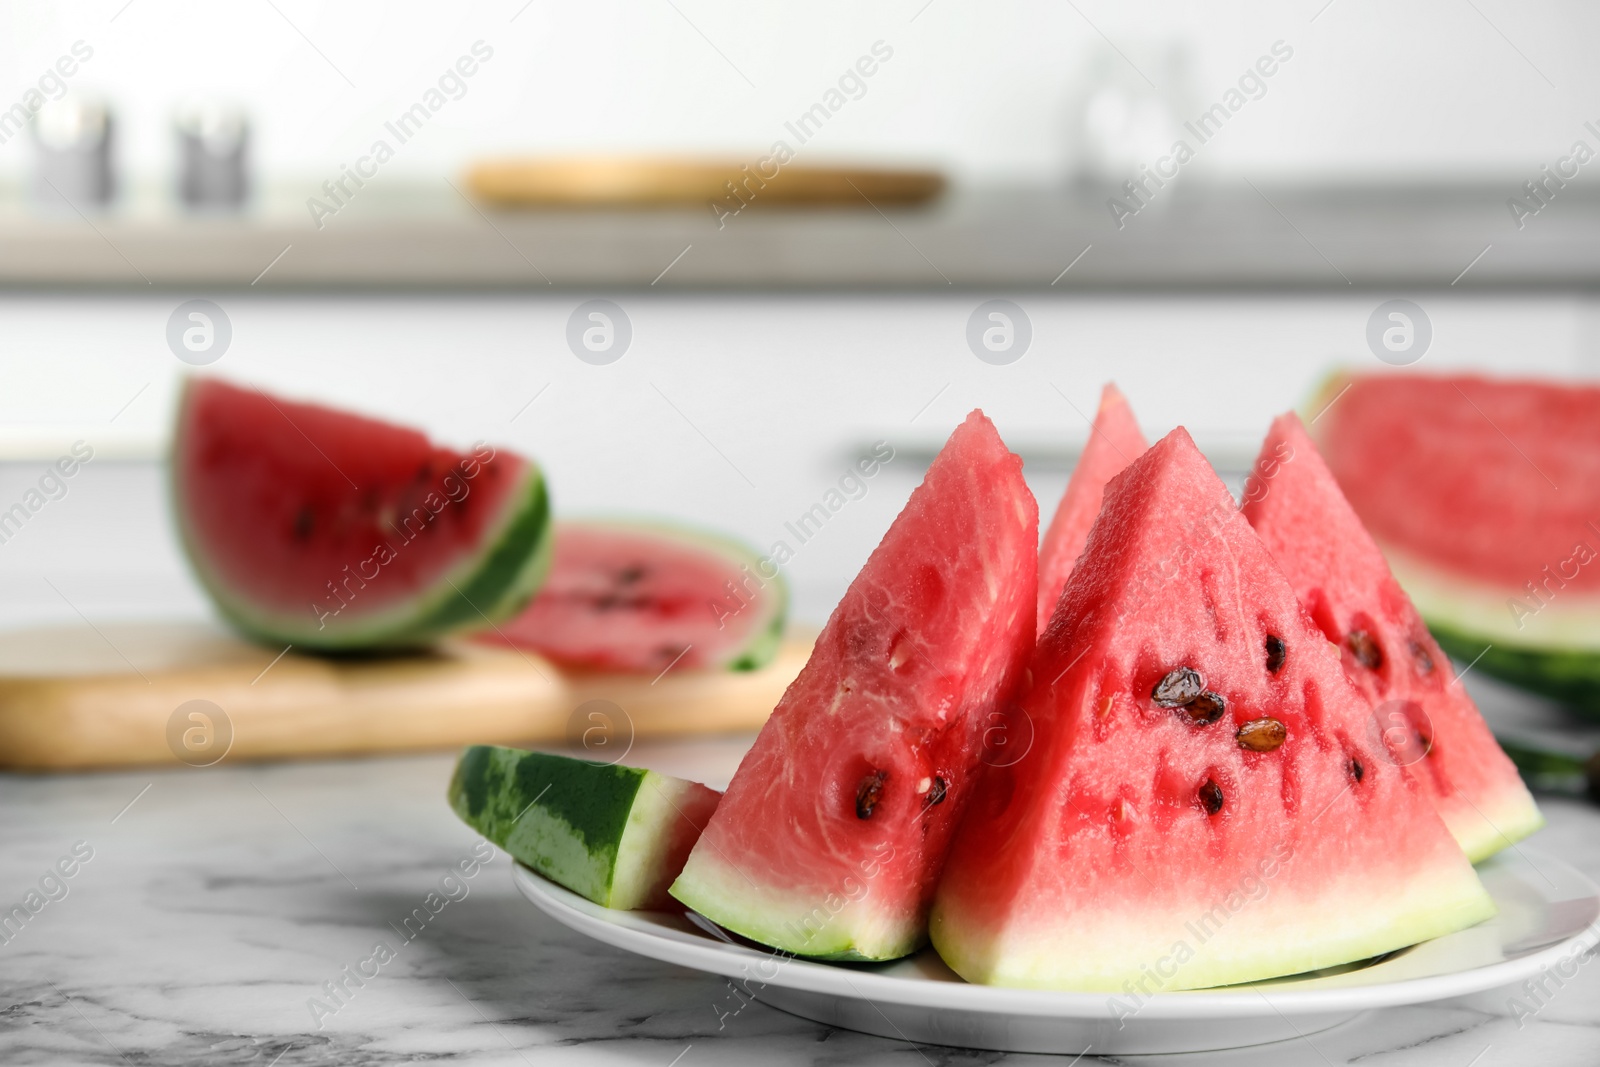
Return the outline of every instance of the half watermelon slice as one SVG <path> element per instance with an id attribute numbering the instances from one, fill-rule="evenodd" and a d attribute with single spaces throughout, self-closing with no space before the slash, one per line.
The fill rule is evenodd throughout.
<path id="1" fill-rule="evenodd" d="M 1600 386 L 1409 373 L 1335 376 L 1315 403 L 1324 410 L 1312 428 L 1328 466 L 1444 649 L 1484 671 L 1600 716 Z"/>
<path id="2" fill-rule="evenodd" d="M 549 562 L 548 502 L 541 472 L 528 460 L 480 443 L 470 454 L 440 448 L 416 431 L 312 404 L 288 401 L 213 379 L 192 379 L 180 399 L 171 470 L 177 525 L 192 566 L 223 615 L 246 633 L 269 642 L 330 651 L 416 646 L 451 632 L 488 625 L 517 613 L 537 587 Z"/>
<path id="3" fill-rule="evenodd" d="M 1104 489 L 1107 483 L 1146 450 L 1147 445 L 1128 403 L 1113 383 L 1104 385 L 1100 402 L 1088 439 L 1044 535 L 1040 550 L 1037 631 L 1043 634 L 1070 575 L 1088 540 L 1089 532 L 1101 508 Z"/>
<path id="4" fill-rule="evenodd" d="M 1119 992 L 1136 1005 L 1153 992 L 1246 982 L 1359 960 L 1474 924 L 1494 914 L 1492 901 L 1428 800 L 1368 734 L 1370 706 L 1344 675 L 1337 653 L 1307 617 L 1292 589 L 1185 431 L 1178 428 L 1108 485 L 1104 508 L 1034 660 L 1023 706 L 1037 737 L 1024 759 L 990 767 L 950 853 L 931 920 L 932 939 L 945 961 L 967 980 L 1001 985 Z"/>
<path id="5" fill-rule="evenodd" d="M 1450 671 L 1447 660 L 1342 493 L 1295 414 L 1285 414 L 1273 422 L 1256 469 L 1273 471 L 1242 509 L 1323 633 L 1340 648 L 1347 673 L 1374 706 L 1374 729 L 1416 779 L 1471 860 L 1476 863 L 1540 828 L 1544 821 L 1515 768 L 1495 740 L 1470 696 Z"/>
<path id="6" fill-rule="evenodd" d="M 1038 509 L 1022 478 L 1020 459 L 1008 451 L 987 418 L 975 411 L 958 427 L 831 616 L 808 662 L 766 722 L 671 893 L 699 913 L 749 938 L 797 955 L 858 960 L 892 959 L 917 949 L 926 939 L 926 915 L 951 832 L 972 794 L 983 736 L 1017 686 L 1034 641 Z"/>
<path id="7" fill-rule="evenodd" d="M 670 668 L 752 670 L 769 663 L 782 641 L 788 599 L 786 584 L 776 564 L 733 540 L 699 530 L 653 522 L 589 520 L 556 522 L 551 568 L 538 594 L 516 618 L 481 639 L 530 648 L 558 662 L 585 668 L 656 673 Z"/>

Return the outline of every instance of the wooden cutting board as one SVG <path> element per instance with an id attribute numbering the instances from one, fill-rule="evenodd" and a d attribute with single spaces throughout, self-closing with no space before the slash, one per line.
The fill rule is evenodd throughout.
<path id="1" fill-rule="evenodd" d="M 725 201 L 729 209 L 737 209 L 746 201 L 753 205 L 774 204 L 844 205 L 864 208 L 873 205 L 911 205 L 927 202 L 943 192 L 946 180 L 938 171 L 827 167 L 789 163 L 779 166 L 758 161 L 714 161 L 664 158 L 577 157 L 573 158 L 516 158 L 482 161 L 469 168 L 464 179 L 475 198 L 498 207 L 540 207 L 563 206 L 626 207 L 692 206 L 703 209 L 707 203 Z M 739 193 L 729 191 L 730 181 Z"/>
<path id="2" fill-rule="evenodd" d="M 0 634 L 0 769 L 57 771 L 159 764 L 209 766 L 213 763 L 451 748 L 471 743 L 572 743 L 597 759 L 618 760 L 635 738 L 758 729 L 810 654 L 810 639 L 790 639 L 770 665 L 753 673 L 669 670 L 659 677 L 566 671 L 533 654 L 467 642 L 449 643 L 433 653 L 335 660 L 253 645 L 205 623 L 123 624 L 26 630 Z"/>

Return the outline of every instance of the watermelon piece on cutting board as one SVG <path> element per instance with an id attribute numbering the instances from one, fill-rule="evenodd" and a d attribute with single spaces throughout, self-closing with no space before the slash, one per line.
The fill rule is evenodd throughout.
<path id="1" fill-rule="evenodd" d="M 1242 509 L 1323 633 L 1340 648 L 1347 674 L 1375 707 L 1375 726 L 1397 761 L 1410 770 L 1470 859 L 1476 863 L 1540 828 L 1544 821 L 1510 759 L 1505 755 L 1408 597 L 1389 570 L 1382 553 L 1344 497 L 1297 416 L 1287 413 L 1273 422 L 1256 466 L 1259 482 Z"/>
<path id="2" fill-rule="evenodd" d="M 1474 668 L 1600 715 L 1600 386 L 1480 377 L 1392 373 L 1377 375 L 1343 374 L 1331 378 L 1314 404 L 1323 411 L 1311 428 L 1328 466 L 1441 645 Z"/>
<path id="3" fill-rule="evenodd" d="M 926 938 L 926 914 L 952 829 L 972 794 L 984 731 L 1014 693 L 1034 643 L 1038 509 L 1022 478 L 1020 459 L 1008 451 L 987 418 L 975 411 L 954 433 L 844 596 L 816 641 L 812 656 L 764 726 L 671 892 L 688 906 L 733 931 L 784 951 L 812 957 L 865 960 L 895 958 L 917 949 Z"/>
<path id="4" fill-rule="evenodd" d="M 1037 629 L 1042 635 L 1072 571 L 1087 542 L 1092 525 L 1101 508 L 1105 485 L 1148 448 L 1129 404 L 1113 383 L 1107 383 L 1103 388 L 1098 409 L 1087 440 L 1046 531 L 1040 548 Z"/>
<path id="5" fill-rule="evenodd" d="M 329 651 L 415 646 L 451 632 L 488 625 L 517 613 L 536 589 L 549 561 L 548 500 L 540 469 L 522 457 L 481 444 L 468 454 L 441 448 L 413 430 L 313 404 L 293 402 L 208 377 L 187 382 L 179 406 L 170 474 L 178 528 L 193 569 L 223 615 L 245 633 L 268 642 Z"/>
<path id="6" fill-rule="evenodd" d="M 519 616 L 480 639 L 528 648 L 568 666 L 655 674 L 668 669 L 754 670 L 771 661 L 781 643 L 788 604 L 787 584 L 775 564 L 735 541 L 706 531 L 656 522 L 593 519 L 555 523 L 552 565 L 539 591 Z"/>
<path id="7" fill-rule="evenodd" d="M 1111 991 L 1131 995 L 1236 983 L 1313 970 L 1375 955 L 1475 924 L 1496 910 L 1469 863 L 1420 790 L 1369 734 L 1370 706 L 1344 675 L 1338 654 L 1306 615 L 1292 589 L 1185 431 L 1178 428 L 1107 486 L 1104 509 L 1031 665 L 1032 683 L 1020 706 L 1034 726 L 1034 744 L 1022 759 L 989 768 L 952 848 L 931 919 L 932 940 L 947 963 L 967 980 L 1012 986 Z"/>
<path id="8" fill-rule="evenodd" d="M 619 909 L 679 910 L 667 891 L 717 805 L 721 794 L 703 785 L 652 771 L 506 747 L 481 745 L 468 747 L 460 757 L 448 789 L 449 802 L 460 818 L 529 868 L 598 904 Z"/>

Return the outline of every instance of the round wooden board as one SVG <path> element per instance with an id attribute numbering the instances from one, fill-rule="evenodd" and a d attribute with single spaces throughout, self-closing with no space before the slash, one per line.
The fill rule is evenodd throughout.
<path id="1" fill-rule="evenodd" d="M 464 179 L 474 196 L 485 203 L 508 207 L 571 206 L 619 207 L 702 206 L 709 202 L 828 205 L 910 205 L 924 203 L 936 197 L 945 187 L 944 175 L 934 171 L 828 167 L 790 164 L 777 168 L 733 160 L 677 160 L 666 158 L 574 157 L 568 158 L 487 160 L 470 167 Z"/>

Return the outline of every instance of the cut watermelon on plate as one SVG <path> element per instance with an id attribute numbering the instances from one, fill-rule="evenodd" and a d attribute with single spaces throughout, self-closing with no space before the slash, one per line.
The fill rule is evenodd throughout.
<path id="1" fill-rule="evenodd" d="M 951 830 L 971 795 L 984 731 L 1014 691 L 1034 642 L 1038 509 L 1022 478 L 1021 464 L 979 411 L 956 430 L 831 616 L 808 661 L 764 726 L 672 891 L 685 904 L 726 928 L 794 955 L 861 960 L 888 959 L 911 953 L 926 939 L 926 913 Z"/>
<path id="2" fill-rule="evenodd" d="M 1108 484 L 1103 511 L 1031 665 L 1032 683 L 1020 706 L 1034 725 L 1035 744 L 1019 761 L 989 766 L 949 856 L 931 920 L 932 941 L 950 967 L 971 981 L 1011 986 L 1112 991 L 1137 1000 L 1157 992 L 1247 982 L 1360 960 L 1468 926 L 1493 915 L 1493 902 L 1423 793 L 1369 736 L 1370 706 L 1344 675 L 1337 652 L 1308 619 L 1292 589 L 1187 434 L 1180 427 Z"/>
<path id="3" fill-rule="evenodd" d="M 1471 860 L 1480 861 L 1544 825 L 1530 794 L 1408 598 L 1391 573 L 1382 554 L 1349 505 L 1295 414 L 1276 419 L 1262 448 L 1257 471 L 1271 470 L 1242 509 L 1324 634 L 1340 648 L 1347 673 L 1374 706 L 1374 733 L 1382 736 L 1397 761 L 1409 769 Z"/>
<path id="4" fill-rule="evenodd" d="M 588 668 L 655 673 L 667 669 L 757 669 L 771 660 L 781 642 L 787 607 L 787 586 L 775 563 L 727 538 L 694 529 L 650 522 L 587 520 L 555 523 L 553 559 L 543 586 L 521 615 L 481 638 L 527 647 L 563 664 Z"/>
<path id="5" fill-rule="evenodd" d="M 465 454 L 438 447 L 416 431 L 324 407 L 284 400 L 212 379 L 194 379 L 184 386 L 170 468 L 178 529 L 195 572 L 223 614 L 243 631 L 262 640 L 327 651 L 409 647 L 455 631 L 487 625 L 517 613 L 537 587 L 548 561 L 548 503 L 543 478 L 534 463 L 484 444 Z"/>
<path id="6" fill-rule="evenodd" d="M 1334 376 L 1314 405 L 1324 410 L 1312 432 L 1350 503 L 1383 550 L 1395 574 L 1445 649 L 1485 672 L 1600 715 L 1600 387 L 1467 376 L 1405 374 Z"/>
<path id="7" fill-rule="evenodd" d="M 1044 535 L 1040 551 L 1037 632 L 1043 634 L 1073 568 L 1081 554 L 1101 505 L 1105 485 L 1148 447 L 1128 403 L 1114 384 L 1108 383 L 1103 387 L 1100 403 L 1089 436 L 1070 477 L 1069 482 Z"/>
<path id="8" fill-rule="evenodd" d="M 478 745 L 462 752 L 448 789 L 449 801 L 460 818 L 531 869 L 598 904 L 619 909 L 678 910 L 667 890 L 716 807 L 721 794 L 703 785 L 652 771 L 506 747 Z"/>

